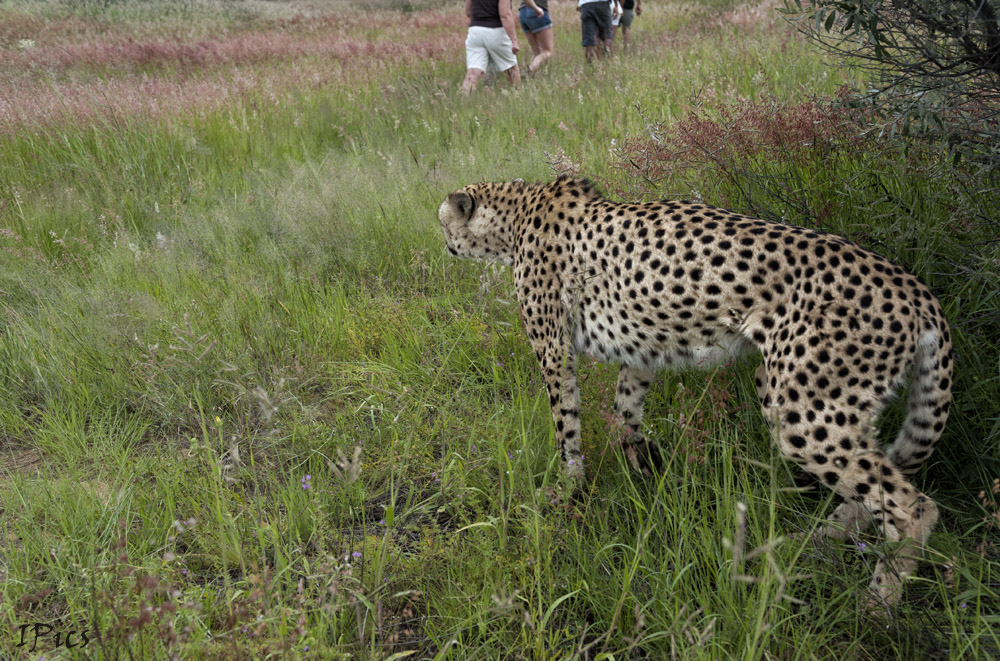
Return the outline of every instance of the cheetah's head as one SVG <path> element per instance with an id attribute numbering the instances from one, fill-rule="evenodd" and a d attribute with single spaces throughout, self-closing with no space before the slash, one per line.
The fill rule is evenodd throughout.
<path id="1" fill-rule="evenodd" d="M 508 224 L 508 215 L 504 209 L 499 209 L 494 200 L 504 200 L 494 189 L 500 184 L 473 184 L 449 195 L 439 208 L 439 216 L 449 252 L 456 257 L 496 261 L 508 264 L 512 263 L 512 252 L 510 246 L 511 229 Z"/>

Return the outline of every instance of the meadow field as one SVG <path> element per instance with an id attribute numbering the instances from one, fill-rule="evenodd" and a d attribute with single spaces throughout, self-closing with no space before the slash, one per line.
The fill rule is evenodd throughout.
<path id="1" fill-rule="evenodd" d="M 51 659 L 983 659 L 1000 658 L 1000 200 L 994 181 L 923 146 L 865 129 L 864 112 L 844 100 L 866 83 L 844 63 L 827 60 L 782 17 L 774 0 L 647 0 L 635 22 L 633 50 L 592 67 L 585 65 L 573 1 L 551 0 L 557 55 L 516 92 L 500 76 L 466 99 L 456 93 L 464 72 L 465 17 L 458 0 L 7 0 L 0 11 L 0 658 Z M 754 359 L 702 373 L 664 374 L 649 395 L 646 425 L 669 459 L 663 475 L 643 480 L 629 472 L 611 416 L 617 368 L 584 360 L 581 370 L 587 489 L 571 498 L 554 449 L 548 403 L 533 353 L 521 328 L 508 270 L 448 257 L 435 214 L 447 193 L 476 180 L 547 180 L 563 172 L 588 176 L 614 200 L 693 199 L 844 235 L 918 273 L 940 297 L 956 337 L 955 404 L 939 449 L 914 480 L 942 509 L 926 558 L 892 615 L 864 610 L 874 562 L 892 549 L 877 534 L 842 543 L 812 537 L 836 503 L 785 463 L 771 445 L 752 383 Z M 893 436 L 903 407 L 894 406 L 881 425 Z"/>

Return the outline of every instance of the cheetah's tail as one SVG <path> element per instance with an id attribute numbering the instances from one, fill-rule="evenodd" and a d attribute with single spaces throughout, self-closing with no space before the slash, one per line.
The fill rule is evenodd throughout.
<path id="1" fill-rule="evenodd" d="M 918 342 L 913 365 L 913 379 L 908 398 L 907 412 L 897 438 L 888 450 L 888 456 L 894 465 L 905 474 L 913 474 L 928 459 L 941 435 L 948 416 L 951 401 L 952 347 L 946 322 L 942 322 L 925 330 Z"/>

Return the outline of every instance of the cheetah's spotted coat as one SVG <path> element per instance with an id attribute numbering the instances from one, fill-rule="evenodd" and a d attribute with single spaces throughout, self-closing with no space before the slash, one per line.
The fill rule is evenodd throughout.
<path id="1" fill-rule="evenodd" d="M 892 565 L 878 564 L 873 584 L 877 598 L 890 603 L 898 598 L 902 578 L 916 570 L 917 558 L 938 517 L 937 507 L 906 480 L 930 455 L 948 416 L 952 366 L 949 328 L 939 303 L 926 286 L 898 266 L 842 238 L 822 232 L 755 219 L 705 205 L 667 201 L 642 204 L 620 204 L 604 199 L 588 181 L 563 177 L 549 184 L 483 183 L 470 185 L 450 195 L 438 210 L 449 251 L 456 256 L 500 261 L 512 266 L 522 318 L 545 379 L 559 446 L 571 478 L 583 479 L 575 354 L 580 352 L 621 365 L 615 408 L 629 429 L 624 451 L 633 467 L 646 473 L 660 458 L 655 446 L 646 442 L 640 431 L 645 396 L 658 368 L 713 364 L 755 349 L 764 356 L 755 378 L 766 418 L 780 451 L 845 499 L 831 516 L 827 532 L 837 537 L 875 522 L 891 541 L 910 539 Z M 884 453 L 874 441 L 873 423 L 911 367 L 913 376 L 906 418 L 894 443 Z"/>

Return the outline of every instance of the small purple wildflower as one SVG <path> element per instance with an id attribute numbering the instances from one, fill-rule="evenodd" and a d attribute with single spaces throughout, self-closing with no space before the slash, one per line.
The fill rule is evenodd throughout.
<path id="1" fill-rule="evenodd" d="M 961 609 L 965 609 L 969 606 L 968 605 L 967 603 L 963 603 L 958 607 Z"/>
<path id="2" fill-rule="evenodd" d="M 857 542 L 857 547 L 859 551 L 864 552 L 865 552 L 867 548 L 867 544 L 864 542 Z"/>
<path id="3" fill-rule="evenodd" d="M 362 552 L 358 551 L 354 551 L 353 553 L 352 551 L 352 557 L 357 558 L 363 557 L 362 556 Z"/>
<path id="4" fill-rule="evenodd" d="M 309 490 L 311 487 L 311 475 L 308 474 L 303 477 L 301 481 L 301 485 L 304 490 Z"/>

